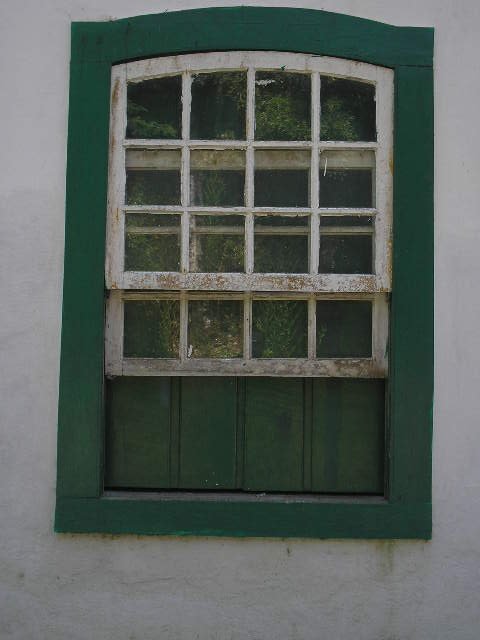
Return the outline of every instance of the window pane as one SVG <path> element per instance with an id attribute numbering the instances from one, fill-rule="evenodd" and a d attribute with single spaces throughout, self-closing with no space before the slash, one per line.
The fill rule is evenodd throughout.
<path id="1" fill-rule="evenodd" d="M 317 318 L 317 358 L 372 357 L 372 305 L 370 301 L 318 301 L 316 310 Z"/>
<path id="2" fill-rule="evenodd" d="M 127 150 L 126 159 L 126 203 L 130 205 L 180 205 L 180 168 L 181 154 L 180 150 Z"/>
<path id="3" fill-rule="evenodd" d="M 180 216 L 176 215 L 134 213 L 126 215 L 125 258 L 125 271 L 178 271 L 180 267 Z"/>
<path id="4" fill-rule="evenodd" d="M 260 150 L 255 152 L 255 172 L 254 176 L 255 196 L 255 206 L 292 207 L 302 207 L 309 206 L 310 152 L 301 150 Z"/>
<path id="5" fill-rule="evenodd" d="M 309 216 L 285 216 L 255 216 L 254 254 L 254 268 L 257 273 L 308 273 L 309 267 Z"/>
<path id="6" fill-rule="evenodd" d="M 351 235 L 322 235 L 320 242 L 319 269 L 319 273 L 339 273 L 368 274 L 372 273 L 372 236 L 368 235 L 357 236 Z"/>
<path id="7" fill-rule="evenodd" d="M 152 139 L 181 139 L 181 75 L 143 81 L 136 83 L 129 83 L 127 91 L 127 138 Z"/>
<path id="8" fill-rule="evenodd" d="M 276 301 L 254 301 L 252 312 L 253 316 L 252 331 L 252 354 L 254 358 L 282 358 L 307 357 L 307 301 Z"/>
<path id="9" fill-rule="evenodd" d="M 193 150 L 191 154 L 190 195 L 192 205 L 201 206 L 243 206 L 244 200 L 245 172 L 245 153 L 240 151 Z"/>
<path id="10" fill-rule="evenodd" d="M 188 352 L 190 358 L 238 358 L 243 356 L 243 302 L 238 300 L 190 300 L 188 304 L 189 310 L 189 318 L 188 335 L 189 345 Z"/>
<path id="11" fill-rule="evenodd" d="M 192 215 L 190 219 L 190 270 L 197 272 L 242 272 L 244 268 L 244 217 L 236 215 L 215 216 L 207 215 Z"/>
<path id="12" fill-rule="evenodd" d="M 348 207 L 369 208 L 374 206 L 374 178 L 375 156 L 373 152 L 367 151 L 328 151 L 322 153 L 320 159 L 320 207 Z"/>
<path id="13" fill-rule="evenodd" d="M 326 76 L 321 76 L 321 140 L 344 141 L 376 141 L 375 110 L 375 89 L 374 85 L 356 81 L 342 79 Z"/>
<path id="14" fill-rule="evenodd" d="M 179 302 L 174 300 L 129 300 L 124 302 L 124 357 L 149 358 L 178 358 L 179 342 Z"/>
<path id="15" fill-rule="evenodd" d="M 368 215 L 349 215 L 345 216 L 323 215 L 321 217 L 321 230 L 325 227 L 329 228 L 334 227 L 342 228 L 351 227 L 370 227 L 371 229 L 373 222 L 373 217 Z"/>
<path id="16" fill-rule="evenodd" d="M 192 81 L 191 134 L 191 139 L 245 139 L 246 97 L 246 72 L 218 72 L 216 73 L 204 73 L 193 76 Z"/>
<path id="17" fill-rule="evenodd" d="M 311 100 L 310 93 L 310 76 L 305 74 L 271 71 L 267 72 L 263 71 L 256 74 L 255 87 L 255 138 L 259 140 L 307 140 L 311 138 L 310 127 Z"/>

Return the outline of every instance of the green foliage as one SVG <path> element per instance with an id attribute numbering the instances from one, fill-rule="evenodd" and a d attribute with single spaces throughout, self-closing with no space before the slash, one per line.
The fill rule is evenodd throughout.
<path id="1" fill-rule="evenodd" d="M 157 235 L 137 234 L 127 233 L 125 245 L 125 271 L 178 271 L 180 264 L 180 252 L 179 235 Z"/>
<path id="2" fill-rule="evenodd" d="M 169 123 L 162 123 L 146 117 L 149 113 L 148 109 L 138 104 L 129 99 L 127 106 L 128 128 L 129 136 L 133 138 L 145 138 L 149 139 L 154 138 L 174 139 L 179 137 L 177 129 Z"/>
<path id="3" fill-rule="evenodd" d="M 340 140 L 355 141 L 359 140 L 359 134 L 355 126 L 355 119 L 354 115 L 346 110 L 344 101 L 340 98 L 336 97 L 332 97 L 322 102 L 321 138 L 325 140 Z"/>
<path id="4" fill-rule="evenodd" d="M 211 171 L 203 173 L 202 188 L 202 204 L 205 206 L 219 206 L 225 200 L 225 185 L 221 175 L 216 171 Z"/>
<path id="5" fill-rule="evenodd" d="M 278 72 L 257 72 L 256 79 L 256 105 L 255 109 L 256 125 L 256 138 L 263 140 L 306 140 L 310 138 L 310 104 L 311 100 L 310 79 L 305 74 Z"/>
<path id="6" fill-rule="evenodd" d="M 179 352 L 179 301 L 168 300 L 156 301 L 125 301 L 125 340 L 124 351 L 126 357 L 163 357 L 178 358 Z"/>
<path id="7" fill-rule="evenodd" d="M 197 237 L 196 241 L 200 252 L 198 259 L 198 271 L 203 272 L 220 272 L 231 273 L 243 271 L 244 267 L 244 241 L 243 236 L 230 236 L 223 234 L 221 235 L 206 235 Z"/>
<path id="8" fill-rule="evenodd" d="M 262 273 L 306 273 L 308 270 L 308 236 L 262 236 L 255 237 L 255 250 L 254 254 L 255 266 L 255 271 Z"/>
<path id="9" fill-rule="evenodd" d="M 372 84 L 326 76 L 322 76 L 321 81 L 321 140 L 359 141 L 372 141 L 376 139 L 375 109 L 375 89 Z"/>
<path id="10" fill-rule="evenodd" d="M 307 306 L 305 302 L 289 301 L 279 301 L 265 302 L 254 302 L 253 309 L 253 326 L 254 338 L 253 353 L 254 357 L 273 358 L 306 357 Z"/>
<path id="11" fill-rule="evenodd" d="M 126 202 L 130 205 L 175 205 L 180 204 L 180 170 L 127 170 L 126 193 Z"/>
<path id="12" fill-rule="evenodd" d="M 266 96 L 257 99 L 256 108 L 256 127 L 258 132 L 261 133 L 261 139 L 276 140 L 304 140 L 309 138 L 310 134 L 310 124 L 299 119 L 291 96 Z"/>
<path id="13" fill-rule="evenodd" d="M 189 302 L 189 344 L 191 345 L 193 357 L 223 358 L 237 358 L 243 355 L 243 317 L 241 301 L 213 300 L 202 300 Z"/>
<path id="14" fill-rule="evenodd" d="M 217 72 L 198 74 L 193 77 L 192 86 L 191 138 L 203 139 L 219 139 L 223 140 L 238 139 L 245 139 L 246 97 L 246 72 Z"/>

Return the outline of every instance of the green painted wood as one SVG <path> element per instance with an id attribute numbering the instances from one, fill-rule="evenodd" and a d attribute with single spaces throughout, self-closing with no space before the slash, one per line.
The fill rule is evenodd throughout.
<path id="1" fill-rule="evenodd" d="M 378 539 L 383 538 L 412 539 L 429 539 L 431 535 L 431 506 L 427 504 L 389 504 L 385 501 L 341 503 L 337 502 L 276 502 L 257 499 L 249 502 L 233 500 L 213 501 L 202 500 L 200 496 L 196 499 L 138 500 L 116 498 L 86 499 L 59 499 L 55 525 L 56 532 L 135 534 L 147 535 L 255 537 L 340 538 Z"/>
<path id="2" fill-rule="evenodd" d="M 180 444 L 180 415 L 181 393 L 181 381 L 179 377 L 171 377 L 171 391 L 170 404 L 171 408 L 170 419 L 170 481 L 169 486 L 174 487 L 179 487 Z"/>
<path id="3" fill-rule="evenodd" d="M 59 390 L 57 488 L 60 496 L 100 496 L 103 479 L 103 434 L 104 416 L 103 397 L 104 285 L 105 223 L 108 152 L 110 70 L 107 64 L 73 64 L 71 70 L 67 176 L 64 278 L 60 386 Z"/>
<path id="4" fill-rule="evenodd" d="M 312 487 L 314 491 L 325 493 L 364 494 L 383 494 L 384 485 L 385 397 L 384 380 L 314 379 L 313 384 Z"/>
<path id="5" fill-rule="evenodd" d="M 313 404 L 313 379 L 304 379 L 304 402 L 303 439 L 303 489 L 306 493 L 312 490 L 312 450 Z"/>
<path id="6" fill-rule="evenodd" d="M 396 69 L 396 95 L 395 162 L 394 189 L 393 290 L 391 304 L 391 368 L 390 401 L 391 422 L 390 437 L 390 499 L 395 500 L 431 501 L 431 458 L 433 379 L 433 266 L 434 262 L 433 229 L 433 75 L 432 69 L 400 67 Z"/>
<path id="7" fill-rule="evenodd" d="M 300 491 L 303 487 L 303 380 L 296 378 L 247 378 L 246 383 L 244 488 L 248 490 L 263 491 Z"/>
<path id="8" fill-rule="evenodd" d="M 181 380 L 180 437 L 179 487 L 183 489 L 202 489 L 215 490 L 236 488 L 236 412 L 237 402 L 235 377 L 186 377 Z"/>
<path id="9" fill-rule="evenodd" d="M 432 65 L 433 30 L 424 28 L 398 27 L 346 15 L 305 9 L 254 7 L 229 7 L 170 12 L 99 23 L 72 23 L 72 51 L 80 60 L 117 62 L 160 55 L 215 50 L 272 50 L 301 52 L 348 58 L 386 66 L 399 64 L 414 65 Z"/>
<path id="10" fill-rule="evenodd" d="M 169 487 L 170 471 L 170 379 L 157 377 L 148 378 L 138 377 L 121 377 L 107 383 L 106 471 L 105 478 L 105 487 L 129 489 L 141 488 L 148 489 Z"/>
<path id="11" fill-rule="evenodd" d="M 239 488 L 243 487 L 244 479 L 245 449 L 245 417 L 246 395 L 246 379 L 241 377 L 237 377 L 237 412 L 236 435 L 236 487 Z"/>
<path id="12" fill-rule="evenodd" d="M 67 180 L 66 232 L 61 370 L 60 378 L 56 531 L 220 535 L 287 535 L 321 537 L 431 537 L 431 436 L 433 373 L 432 271 L 433 257 L 433 104 L 432 72 L 433 30 L 392 27 L 351 17 L 306 10 L 253 7 L 240 7 L 161 14 L 103 23 L 73 24 Z M 110 73 L 111 63 L 148 56 L 235 48 L 242 49 L 273 49 L 339 56 L 396 68 L 395 151 L 394 293 L 392 297 L 391 370 L 388 404 L 390 411 L 388 439 L 389 453 L 388 495 L 390 503 L 379 507 L 359 502 L 340 504 L 310 503 L 305 514 L 297 504 L 292 511 L 288 502 L 244 508 L 222 500 L 204 507 L 203 502 L 107 501 L 99 498 L 103 480 L 103 435 L 104 423 L 103 376 L 104 231 L 105 227 Z M 173 437 L 179 418 L 172 414 L 171 429 Z"/>

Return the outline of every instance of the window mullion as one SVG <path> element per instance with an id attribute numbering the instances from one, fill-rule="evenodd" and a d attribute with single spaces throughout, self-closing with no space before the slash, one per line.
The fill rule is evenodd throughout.
<path id="1" fill-rule="evenodd" d="M 310 194 L 312 214 L 311 212 L 310 247 L 310 274 L 318 274 L 319 254 L 319 225 L 320 219 L 318 211 L 319 205 L 319 147 L 320 125 L 320 77 L 319 73 L 313 73 L 311 83 L 312 98 L 311 101 L 312 141 L 311 172 L 310 184 L 311 190 Z"/>
<path id="2" fill-rule="evenodd" d="M 310 296 L 308 300 L 308 359 L 312 360 L 316 359 L 316 299 L 314 296 Z"/>
<path id="3" fill-rule="evenodd" d="M 254 149 L 253 144 L 254 140 L 255 118 L 255 72 L 254 68 L 250 67 L 247 72 L 247 92 L 246 115 L 246 136 L 247 140 L 246 157 L 245 184 L 245 203 L 248 210 L 245 221 L 245 267 L 246 273 L 253 273 L 254 265 L 254 220 L 252 210 L 254 203 Z"/>
<path id="4" fill-rule="evenodd" d="M 310 274 L 314 275 L 318 273 L 319 259 L 320 227 L 320 218 L 318 210 L 319 206 L 319 148 L 320 126 L 320 73 L 314 72 L 311 77 L 311 112 L 312 134 L 311 170 L 310 185 L 311 190 L 310 195 L 311 214 L 310 219 Z M 316 359 L 316 302 L 315 298 L 311 296 L 308 301 L 308 359 Z"/>
<path id="5" fill-rule="evenodd" d="M 188 208 L 190 201 L 190 150 L 189 146 L 190 134 L 191 85 L 191 75 L 187 72 L 182 73 L 182 138 L 183 142 L 182 149 L 181 192 L 181 204 L 183 208 L 181 223 L 181 271 L 185 274 L 189 269 L 189 230 L 190 224 Z"/>
<path id="6" fill-rule="evenodd" d="M 246 294 L 244 298 L 244 334 L 243 338 L 244 342 L 244 360 L 251 360 L 252 343 L 251 337 L 252 317 L 252 298 L 250 294 Z"/>
<path id="7" fill-rule="evenodd" d="M 188 358 L 188 300 L 186 292 L 182 291 L 180 293 L 180 324 L 179 347 L 179 351 L 180 361 L 185 362 Z"/>

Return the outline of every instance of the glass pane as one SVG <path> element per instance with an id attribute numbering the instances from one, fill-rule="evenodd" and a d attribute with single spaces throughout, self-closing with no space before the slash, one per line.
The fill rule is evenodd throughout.
<path id="1" fill-rule="evenodd" d="M 375 156 L 373 152 L 367 151 L 328 151 L 322 153 L 320 159 L 320 207 L 348 207 L 369 208 L 374 206 L 374 178 Z"/>
<path id="2" fill-rule="evenodd" d="M 127 138 L 150 139 L 181 139 L 181 127 L 182 111 L 181 98 L 182 84 L 180 75 L 149 80 L 136 83 L 128 82 L 127 95 Z"/>
<path id="3" fill-rule="evenodd" d="M 174 215 L 135 213 L 126 215 L 125 258 L 125 271 L 179 271 L 180 265 L 180 216 Z"/>
<path id="4" fill-rule="evenodd" d="M 374 85 L 361 82 L 325 76 L 321 76 L 321 140 L 344 141 L 376 141 L 375 113 L 375 89 Z"/>
<path id="5" fill-rule="evenodd" d="M 215 73 L 204 73 L 192 76 L 191 139 L 234 139 L 238 140 L 245 139 L 246 99 L 246 72 L 219 72 Z"/>
<path id="6" fill-rule="evenodd" d="M 180 205 L 180 170 L 181 154 L 180 150 L 127 150 L 126 159 L 126 204 L 131 205 Z"/>
<path id="7" fill-rule="evenodd" d="M 325 227 L 329 228 L 332 227 L 344 228 L 353 227 L 357 228 L 360 227 L 371 227 L 373 223 L 373 216 L 359 215 L 337 216 L 331 215 L 321 215 L 321 229 Z"/>
<path id="8" fill-rule="evenodd" d="M 295 357 L 302 358 L 307 356 L 307 301 L 280 301 L 253 301 L 252 346 L 252 357 L 257 358 L 291 358 Z"/>
<path id="9" fill-rule="evenodd" d="M 307 140 L 311 138 L 310 127 L 311 101 L 310 76 L 305 74 L 293 73 L 278 71 L 266 71 L 256 73 L 255 88 L 255 139 L 260 140 Z"/>
<path id="10" fill-rule="evenodd" d="M 124 304 L 124 357 L 149 358 L 179 358 L 179 336 L 180 314 L 179 302 L 174 300 L 126 300 Z"/>
<path id="11" fill-rule="evenodd" d="M 254 254 L 254 268 L 257 273 L 308 273 L 309 269 L 309 216 L 285 216 L 255 216 Z"/>
<path id="12" fill-rule="evenodd" d="M 316 310 L 317 318 L 317 358 L 371 357 L 372 351 L 372 306 L 370 301 L 318 301 Z"/>
<path id="13" fill-rule="evenodd" d="M 320 240 L 319 273 L 337 273 L 366 274 L 372 273 L 373 266 L 372 261 L 372 236 L 368 235 L 354 236 L 356 235 L 322 235 Z"/>
<path id="14" fill-rule="evenodd" d="M 245 153 L 241 151 L 193 150 L 191 154 L 190 195 L 192 205 L 201 206 L 243 206 L 244 200 L 245 170 Z"/>
<path id="15" fill-rule="evenodd" d="M 244 268 L 244 217 L 236 215 L 215 216 L 205 215 L 192 215 L 190 219 L 190 270 L 197 272 L 242 272 Z"/>
<path id="16" fill-rule="evenodd" d="M 188 356 L 194 358 L 238 358 L 243 356 L 243 301 L 237 300 L 190 300 L 188 304 L 189 311 L 188 326 L 188 339 L 189 343 Z"/>
<path id="17" fill-rule="evenodd" d="M 255 194 L 255 206 L 292 207 L 302 207 L 309 206 L 310 199 L 309 194 L 310 152 L 301 150 L 260 150 L 255 152 L 255 172 L 254 176 Z"/>

